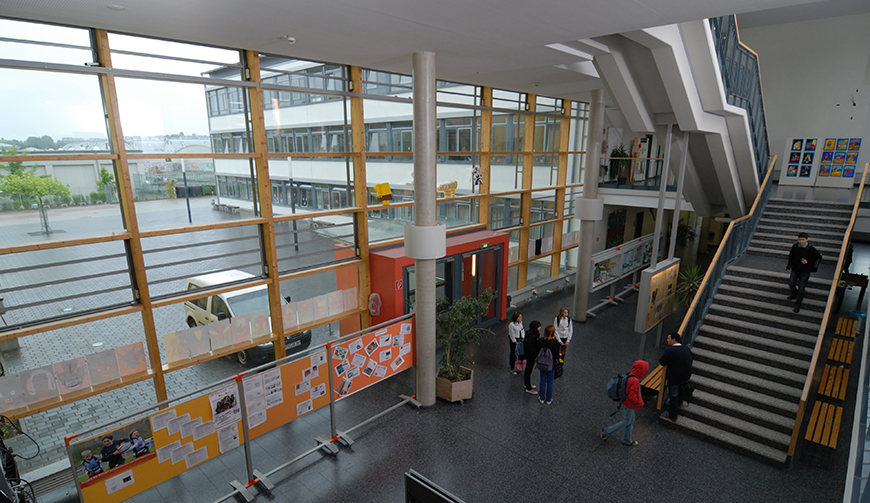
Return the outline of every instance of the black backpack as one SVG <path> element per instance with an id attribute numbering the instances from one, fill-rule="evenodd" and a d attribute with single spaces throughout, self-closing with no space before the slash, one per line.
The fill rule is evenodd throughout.
<path id="1" fill-rule="evenodd" d="M 548 348 L 544 346 L 540 350 L 535 360 L 535 363 L 539 370 L 546 372 L 553 370 L 553 358 L 552 351 Z"/>

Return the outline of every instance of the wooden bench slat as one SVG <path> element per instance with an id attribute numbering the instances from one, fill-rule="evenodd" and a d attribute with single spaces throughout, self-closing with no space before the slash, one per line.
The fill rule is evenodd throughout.
<path id="1" fill-rule="evenodd" d="M 836 408 L 834 421 L 832 426 L 831 437 L 829 444 L 830 447 L 835 449 L 837 445 L 838 436 L 842 417 L 843 408 L 838 406 Z"/>
<path id="2" fill-rule="evenodd" d="M 843 333 L 842 331 L 845 320 L 845 319 L 841 317 L 839 318 L 838 319 L 837 326 L 835 332 L 838 335 Z"/>
<path id="3" fill-rule="evenodd" d="M 835 379 L 835 367 L 826 364 L 825 371 L 827 375 L 826 385 L 823 394 L 826 396 L 831 396 L 833 392 L 834 385 Z"/>
<path id="4" fill-rule="evenodd" d="M 816 401 L 814 405 L 812 414 L 810 419 L 805 437 L 806 440 L 812 440 L 816 425 L 816 421 L 817 421 L 822 402 Z"/>
<path id="5" fill-rule="evenodd" d="M 826 391 L 827 381 L 828 383 L 829 374 L 831 367 L 826 364 L 824 368 L 818 391 L 819 394 L 825 395 Z"/>
<path id="6" fill-rule="evenodd" d="M 844 401 L 848 384 L 850 369 L 842 369 L 842 375 L 840 381 L 839 392 L 837 398 Z"/>
<path id="7" fill-rule="evenodd" d="M 821 441 L 819 442 L 823 445 L 829 446 L 830 433 L 834 415 L 834 406 L 830 404 L 825 404 L 826 407 L 824 424 L 822 430 Z"/>
<path id="8" fill-rule="evenodd" d="M 853 351 L 854 347 L 854 341 L 847 341 L 847 351 L 846 356 L 845 363 L 850 364 L 851 364 Z"/>
<path id="9" fill-rule="evenodd" d="M 659 380 L 664 367 L 659 365 L 641 381 L 641 386 L 650 388 L 657 387 L 660 381 Z M 656 383 L 652 386 L 650 386 L 650 383 Z"/>

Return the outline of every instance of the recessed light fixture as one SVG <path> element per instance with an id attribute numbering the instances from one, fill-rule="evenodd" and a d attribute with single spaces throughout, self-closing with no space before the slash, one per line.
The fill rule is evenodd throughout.
<path id="1" fill-rule="evenodd" d="M 107 8 L 113 10 L 118 11 L 122 11 L 126 10 L 126 7 L 121 5 L 113 4 L 109 5 L 107 5 Z"/>
<path id="2" fill-rule="evenodd" d="M 287 35 L 283 35 L 277 38 L 280 40 L 284 40 L 289 44 L 295 44 L 296 40 L 295 37 L 294 37 Z"/>
<path id="3" fill-rule="evenodd" d="M 101 342 L 97 342 L 92 344 L 93 347 L 99 347 L 103 345 L 103 343 Z"/>

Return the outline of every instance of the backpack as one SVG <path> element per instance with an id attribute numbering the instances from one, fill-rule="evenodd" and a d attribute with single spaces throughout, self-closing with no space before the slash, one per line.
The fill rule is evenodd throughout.
<path id="1" fill-rule="evenodd" d="M 546 347 L 542 347 L 539 352 L 535 360 L 536 365 L 541 371 L 548 372 L 553 370 L 553 358 L 552 353 L 550 349 Z"/>
<path id="2" fill-rule="evenodd" d="M 619 375 L 612 377 L 608 382 L 606 386 L 606 393 L 609 398 L 618 403 L 617 408 L 611 415 L 611 417 L 614 415 L 620 410 L 622 403 L 627 397 L 626 392 L 627 381 L 629 377 L 633 377 L 637 379 L 637 377 L 630 374 L 626 375 L 619 374 Z"/>

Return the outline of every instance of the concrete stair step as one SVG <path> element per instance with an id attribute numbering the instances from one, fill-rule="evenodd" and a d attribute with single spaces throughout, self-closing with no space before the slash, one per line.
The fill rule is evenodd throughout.
<path id="1" fill-rule="evenodd" d="M 798 383 L 794 381 L 789 385 L 773 381 L 768 378 L 759 377 L 723 367 L 716 362 L 708 362 L 701 359 L 701 354 L 693 363 L 693 373 L 705 376 L 741 387 L 748 388 L 773 397 L 779 397 L 784 400 L 799 399 L 802 392 L 803 382 Z"/>
<path id="2" fill-rule="evenodd" d="M 684 409 L 685 413 L 681 412 L 681 416 L 689 417 L 740 436 L 745 437 L 772 447 L 787 450 L 791 439 L 791 429 L 788 434 L 767 427 L 752 421 L 747 421 L 739 418 L 698 404 L 697 406 Z"/>
<path id="3" fill-rule="evenodd" d="M 714 303 L 709 308 L 713 314 L 739 319 L 746 323 L 759 323 L 770 326 L 781 326 L 806 332 L 817 332 L 820 328 L 820 323 L 812 323 L 798 319 L 778 317 L 773 316 L 763 313 L 759 313 L 729 306 L 722 305 Z M 793 316 L 795 313 L 788 313 Z"/>
<path id="4" fill-rule="evenodd" d="M 787 255 L 790 250 L 793 243 L 789 242 L 784 246 L 780 241 L 759 239 L 756 235 L 750 242 L 750 246 L 756 248 L 761 248 L 780 251 L 781 250 L 785 250 Z M 822 244 L 813 244 L 817 251 L 824 256 L 832 257 L 833 256 L 839 257 L 840 248 L 841 242 L 835 247 Z"/>
<path id="5" fill-rule="evenodd" d="M 758 229 L 753 236 L 753 240 L 758 239 L 766 241 L 772 241 L 779 244 L 787 242 L 789 247 L 797 241 L 793 233 L 787 234 L 785 233 L 779 234 L 771 232 L 761 232 Z M 810 240 L 810 244 L 816 247 L 823 246 L 839 249 L 842 243 L 842 239 L 837 240 L 834 236 L 814 237 Z"/>
<path id="6" fill-rule="evenodd" d="M 809 368 L 809 359 L 803 360 L 786 356 L 781 354 L 720 340 L 706 336 L 697 336 L 693 347 L 693 351 L 700 349 L 707 351 L 715 352 L 720 355 L 741 359 L 763 365 L 771 365 L 790 373 L 795 373 L 799 378 L 802 373 L 804 378 Z M 805 379 L 797 379 L 801 381 Z"/>
<path id="7" fill-rule="evenodd" d="M 760 278 L 763 278 L 775 283 L 781 283 L 787 286 L 790 274 L 784 271 L 772 271 L 765 269 L 758 269 L 742 266 L 730 265 L 727 270 L 729 274 L 735 274 L 747 275 Z M 832 282 L 831 279 L 827 279 L 811 276 L 806 288 L 815 288 L 822 289 L 826 296 Z"/>
<path id="8" fill-rule="evenodd" d="M 809 360 L 812 356 L 814 349 L 814 339 L 811 337 L 806 337 L 809 343 L 805 342 L 802 338 L 801 334 L 794 334 L 797 343 L 785 342 L 729 329 L 705 324 L 700 327 L 699 335 L 704 335 L 708 337 L 714 337 L 724 341 L 751 347 L 763 348 L 781 355 L 790 356 L 797 359 L 804 359 Z"/>
<path id="9" fill-rule="evenodd" d="M 708 313 L 704 320 L 704 326 L 716 327 L 727 330 L 745 334 L 755 337 L 781 341 L 782 342 L 809 347 L 814 347 L 818 334 L 818 330 L 797 329 L 792 327 L 785 328 L 768 325 L 757 324 L 750 321 L 735 319 L 729 316 L 721 316 L 714 313 Z"/>
<path id="10" fill-rule="evenodd" d="M 743 287 L 722 283 L 717 290 L 723 295 L 727 297 L 736 297 L 748 300 L 750 299 L 783 306 L 794 307 L 794 301 L 787 300 L 788 291 L 787 287 L 783 289 L 785 294 L 782 293 Z M 826 305 L 825 301 L 813 299 L 806 295 L 809 292 L 805 291 L 805 296 L 801 306 L 807 307 L 811 306 L 823 310 Z"/>
<path id="11" fill-rule="evenodd" d="M 799 218 L 789 219 L 772 216 L 762 215 L 759 221 L 760 225 L 777 227 L 783 229 L 789 229 L 794 235 L 796 240 L 798 232 L 807 232 L 811 237 L 820 231 L 837 233 L 844 235 L 847 225 L 836 222 L 827 223 L 823 220 L 819 221 L 805 221 Z"/>
<path id="12" fill-rule="evenodd" d="M 696 373 L 691 379 L 696 388 L 696 394 L 700 391 L 745 404 L 749 406 L 787 417 L 796 417 L 798 409 L 800 394 L 795 398 L 784 399 L 737 385 Z"/>
<path id="13" fill-rule="evenodd" d="M 661 423 L 688 433 L 763 460 L 781 465 L 787 461 L 787 451 L 775 448 L 709 425 L 697 420 L 687 417 L 680 417 L 676 423 L 667 420 L 667 411 L 661 417 Z"/>
<path id="14" fill-rule="evenodd" d="M 776 317 L 790 317 L 802 319 L 809 322 L 817 321 L 820 323 L 823 317 L 823 313 L 825 304 L 816 300 L 802 302 L 801 311 L 798 313 L 793 313 L 794 303 L 790 301 L 785 301 L 790 304 L 776 304 L 768 302 L 760 302 L 754 299 L 750 299 L 721 293 L 717 293 L 713 299 L 714 304 L 722 304 L 733 307 L 743 307 L 756 313 Z"/>
<path id="15" fill-rule="evenodd" d="M 821 211 L 829 210 L 834 211 L 845 211 L 851 213 L 855 203 L 849 202 L 823 201 L 805 201 L 793 199 L 777 198 L 770 198 L 767 204 L 773 206 L 794 207 L 799 209 L 805 211 L 809 208 L 817 209 Z"/>
<path id="16" fill-rule="evenodd" d="M 723 279 L 720 285 L 720 289 L 724 286 L 732 286 L 759 293 L 764 292 L 773 294 L 784 300 L 790 293 L 788 287 L 787 282 L 771 281 L 764 278 L 757 278 L 732 274 L 727 274 Z M 829 290 L 808 282 L 805 292 L 805 299 L 813 298 L 826 302 Z"/>
<path id="17" fill-rule="evenodd" d="M 793 242 L 797 241 L 797 233 L 793 227 L 774 225 L 760 221 L 756 229 L 756 233 L 761 232 L 771 235 L 784 236 Z M 828 240 L 842 239 L 845 231 L 823 230 L 815 230 L 810 236 L 811 242 L 821 238 Z"/>
<path id="18" fill-rule="evenodd" d="M 776 431 L 790 435 L 794 427 L 795 415 L 788 416 L 771 412 L 728 398 L 696 389 L 693 394 L 693 405 L 701 405 L 738 418 L 763 424 Z"/>
<path id="19" fill-rule="evenodd" d="M 787 386 L 802 387 L 806 379 L 807 374 L 774 366 L 773 361 L 765 363 L 747 359 L 740 356 L 734 356 L 717 351 L 701 347 L 693 347 L 692 353 L 695 360 L 711 364 L 734 372 L 738 372 Z"/>
<path id="20" fill-rule="evenodd" d="M 830 227 L 847 227 L 848 223 L 852 215 L 827 215 L 817 214 L 813 211 L 795 212 L 790 212 L 780 211 L 775 207 L 770 208 L 766 208 L 762 215 L 762 219 L 787 221 L 792 222 L 797 221 L 801 222 L 801 225 L 808 224 L 826 224 Z"/>

